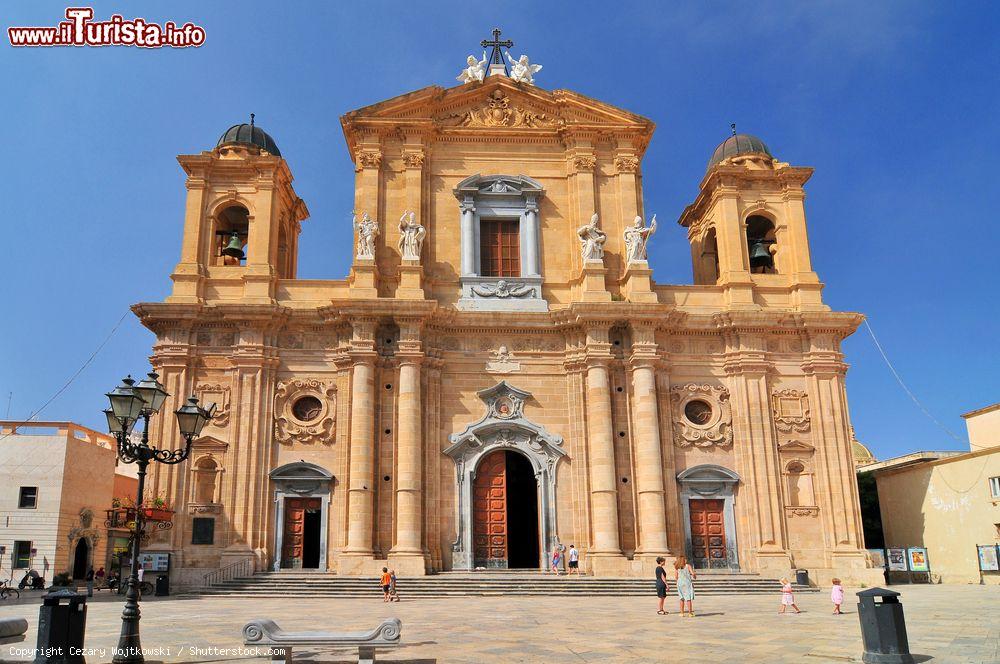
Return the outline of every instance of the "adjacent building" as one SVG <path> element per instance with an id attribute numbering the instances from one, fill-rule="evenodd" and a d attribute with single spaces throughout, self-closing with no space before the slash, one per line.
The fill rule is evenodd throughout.
<path id="1" fill-rule="evenodd" d="M 492 567 L 539 569 L 552 547 L 573 544 L 583 552 L 583 568 L 599 575 L 651 575 L 655 557 L 685 555 L 697 566 L 781 576 L 803 566 L 821 583 L 836 575 L 850 583 L 877 581 L 863 549 L 841 343 L 862 322 L 861 314 L 831 311 L 811 263 L 804 199 L 812 169 L 783 162 L 759 138 L 733 132 L 713 150 L 693 201 L 667 229 L 645 207 L 642 159 L 655 131 L 652 120 L 571 90 L 546 90 L 511 78 L 496 64 L 492 76 L 451 88 L 427 87 L 347 113 L 340 119 L 355 176 L 354 212 L 320 222 L 339 226 L 341 241 L 328 249 L 354 258 L 347 278 L 297 279 L 298 238 L 309 209 L 293 188 L 292 164 L 259 125 L 235 125 L 210 150 L 177 157 L 187 177 L 181 254 L 166 301 L 136 304 L 133 311 L 156 336 L 152 361 L 171 395 L 165 413 L 191 393 L 220 406 L 185 465 L 151 467 L 153 490 L 178 507 L 173 530 L 155 534 L 146 550 L 170 552 L 174 583 L 196 583 L 210 571 L 251 558 L 257 569 L 307 568 L 368 576 L 387 562 L 403 575 Z M 693 284 L 657 284 L 646 247 L 668 232 L 683 233 L 691 245 Z M 167 417 L 156 424 L 151 438 L 162 448 L 180 444 Z"/>
<path id="2" fill-rule="evenodd" d="M 112 436 L 69 422 L 44 421 L 30 422 L 0 421 L 0 550 L 0 577 L 18 580 L 29 569 L 35 569 L 49 581 L 53 575 L 65 572 L 81 580 L 89 568 L 107 565 L 109 551 L 106 513 L 115 498 L 135 497 L 136 479 L 116 472 L 116 444 Z"/>
<path id="3" fill-rule="evenodd" d="M 995 572 L 981 573 L 978 546 L 1000 545 L 1000 403 L 963 414 L 968 429 L 970 451 L 918 452 L 858 467 L 859 473 L 871 473 L 876 481 L 885 547 L 926 547 L 931 579 L 947 583 L 1000 583 L 1000 575 Z"/>

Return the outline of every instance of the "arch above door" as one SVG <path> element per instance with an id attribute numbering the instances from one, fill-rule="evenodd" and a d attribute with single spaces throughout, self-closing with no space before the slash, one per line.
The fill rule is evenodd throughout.
<path id="1" fill-rule="evenodd" d="M 556 474 L 559 460 L 568 455 L 562 447 L 563 438 L 549 432 L 543 427 L 525 418 L 522 407 L 532 394 L 503 382 L 476 393 L 486 406 L 484 416 L 460 432 L 449 435 L 450 446 L 443 452 L 456 463 L 456 538 L 452 545 L 453 556 L 452 569 L 473 570 L 472 527 L 472 490 L 476 469 L 483 458 L 492 452 L 503 449 L 516 450 L 528 459 L 534 471 L 538 486 L 539 528 L 540 546 L 543 553 L 559 542 L 556 533 Z"/>

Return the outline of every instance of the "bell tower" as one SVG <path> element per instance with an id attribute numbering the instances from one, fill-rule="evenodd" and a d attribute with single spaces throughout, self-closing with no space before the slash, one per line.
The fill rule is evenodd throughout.
<path id="1" fill-rule="evenodd" d="M 220 298 L 260 304 L 274 303 L 278 280 L 296 278 L 297 246 L 301 222 L 309 216 L 306 205 L 293 189 L 291 172 L 272 137 L 255 125 L 252 113 L 250 124 L 234 125 L 223 134 L 215 148 L 197 155 L 180 155 L 178 160 L 187 175 L 187 197 L 181 258 L 171 276 L 175 286 L 167 302 L 204 303 L 207 287 Z"/>
<path id="2" fill-rule="evenodd" d="M 813 173 L 812 168 L 791 166 L 774 158 L 767 146 L 758 137 L 736 133 L 734 124 L 733 134 L 717 147 L 710 160 L 696 200 L 684 210 L 677 223 L 687 228 L 692 254 L 695 285 L 716 285 L 722 288 L 726 307 L 754 309 L 762 306 L 760 290 L 767 288 L 789 289 L 792 305 L 801 310 L 829 310 L 821 301 L 822 285 L 812 268 L 807 235 L 804 206 L 804 186 Z"/>

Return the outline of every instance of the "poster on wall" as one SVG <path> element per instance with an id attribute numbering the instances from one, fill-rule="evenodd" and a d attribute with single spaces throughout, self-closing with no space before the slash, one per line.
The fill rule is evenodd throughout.
<path id="1" fill-rule="evenodd" d="M 881 568 L 883 569 L 887 567 L 887 560 L 884 549 L 868 549 L 867 551 L 871 559 L 873 568 Z"/>
<path id="2" fill-rule="evenodd" d="M 152 572 L 164 572 L 169 571 L 169 553 L 144 553 L 139 555 L 139 563 L 144 570 Z"/>
<path id="3" fill-rule="evenodd" d="M 980 571 L 1000 571 L 1000 560 L 998 560 L 998 545 L 977 545 L 979 564 Z"/>
<path id="4" fill-rule="evenodd" d="M 929 572 L 929 568 L 926 548 L 920 547 L 912 547 L 907 550 L 909 561 L 909 569 L 913 572 Z"/>
<path id="5" fill-rule="evenodd" d="M 902 548 L 887 548 L 888 568 L 891 571 L 907 571 L 906 551 Z"/>

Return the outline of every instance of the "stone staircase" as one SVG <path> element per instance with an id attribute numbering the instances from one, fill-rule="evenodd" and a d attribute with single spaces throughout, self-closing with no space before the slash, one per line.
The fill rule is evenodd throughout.
<path id="1" fill-rule="evenodd" d="M 490 570 L 477 572 L 445 572 L 422 577 L 402 578 L 397 582 L 400 596 L 432 598 L 463 596 L 605 595 L 610 596 L 648 596 L 654 593 L 653 579 L 629 578 L 607 578 L 555 576 L 532 570 Z M 269 597 L 379 597 L 381 592 L 377 577 L 346 577 L 328 573 L 292 571 L 258 573 L 251 577 L 227 580 L 188 594 Z M 779 594 L 781 588 L 776 580 L 754 574 L 702 570 L 694 582 L 697 595 Z M 816 588 L 794 585 L 796 592 L 819 592 Z M 672 580 L 668 597 L 675 596 Z"/>

